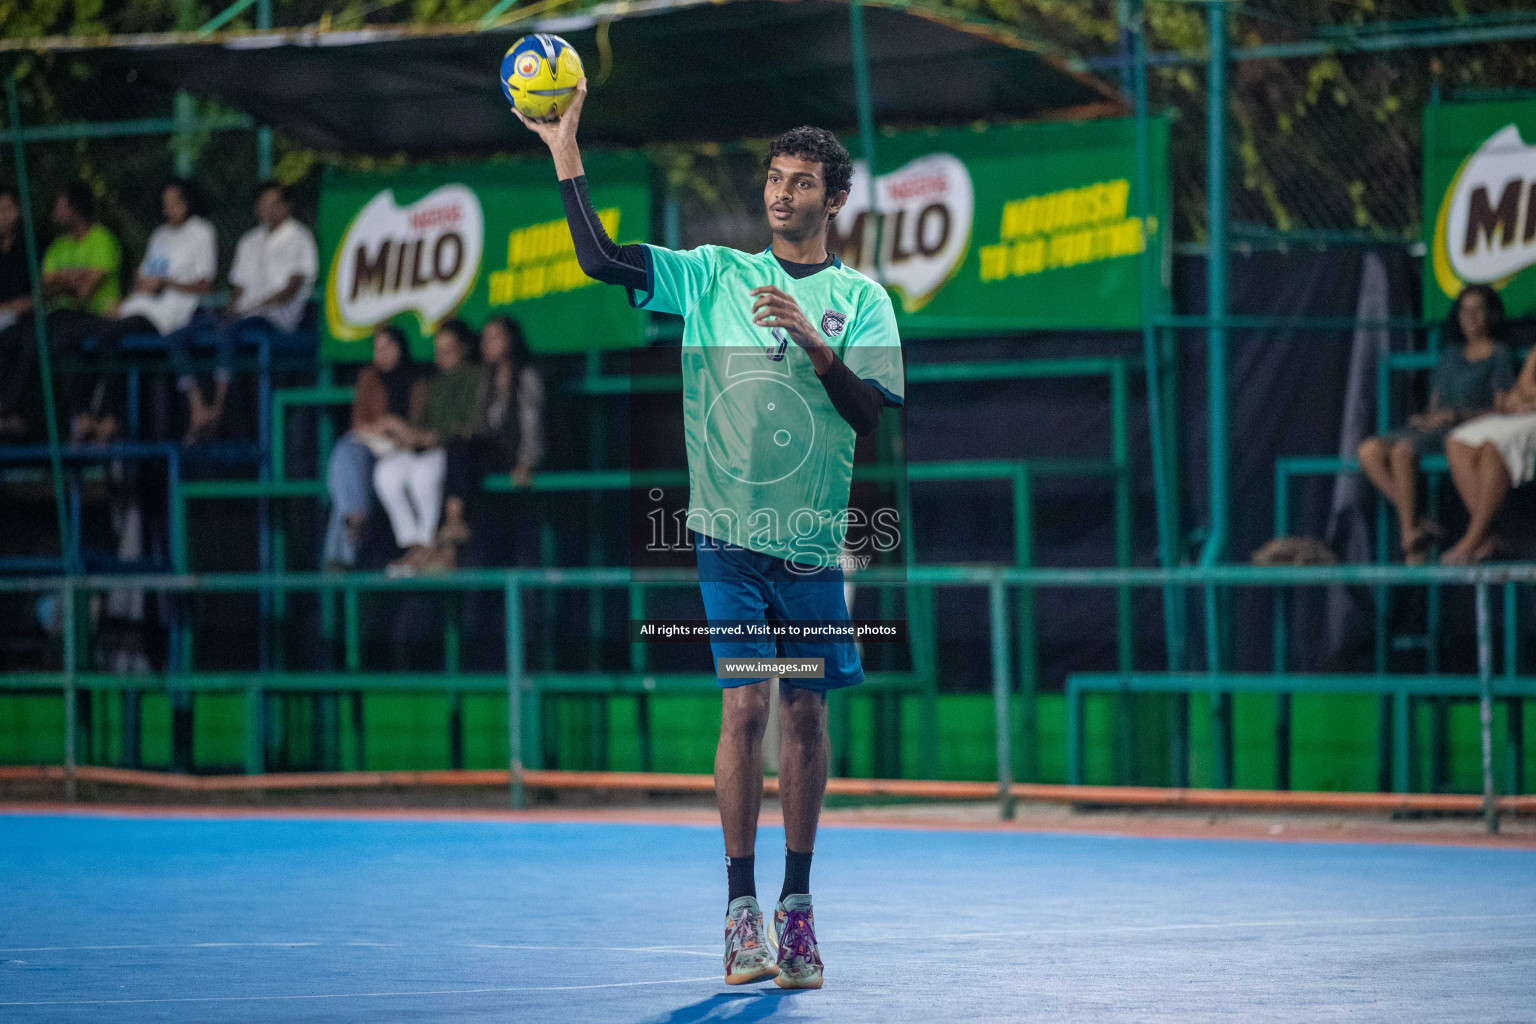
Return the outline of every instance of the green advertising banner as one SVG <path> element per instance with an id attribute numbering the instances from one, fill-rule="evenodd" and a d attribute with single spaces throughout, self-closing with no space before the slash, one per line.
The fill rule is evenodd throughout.
<path id="1" fill-rule="evenodd" d="M 1467 284 L 1482 283 L 1498 288 L 1510 317 L 1536 313 L 1536 101 L 1431 105 L 1425 109 L 1424 314 L 1429 320 L 1446 317 L 1457 294 Z"/>
<path id="2" fill-rule="evenodd" d="M 877 233 L 866 163 L 858 163 L 848 206 L 835 218 L 830 246 L 847 263 L 883 281 L 891 291 L 903 331 L 912 336 L 938 336 L 1039 328 L 1137 328 L 1142 322 L 1139 256 L 1148 241 L 1157 259 L 1155 303 L 1165 302 L 1169 263 L 1161 225 L 1168 223 L 1168 136 L 1166 120 L 1151 123 L 1151 187 L 1147 225 L 1136 214 L 1133 188 L 1136 176 L 1133 119 L 1110 119 L 1079 123 L 1061 122 L 983 128 L 906 132 L 879 138 L 877 203 L 881 257 L 877 273 L 874 256 Z"/>
<path id="3" fill-rule="evenodd" d="M 630 308 L 624 290 L 602 286 L 586 277 L 577 265 L 552 167 L 544 160 L 494 162 L 453 167 L 419 167 L 401 171 L 333 174 L 323 183 L 317 235 L 325 274 L 322 355 L 336 361 L 360 361 L 371 357 L 370 335 L 377 324 L 390 321 L 406 329 L 416 355 L 428 356 L 432 328 L 452 316 L 478 327 L 489 315 L 506 314 L 520 321 L 535 352 L 554 353 L 643 344 L 645 315 Z M 611 237 L 622 242 L 647 240 L 650 228 L 649 165 L 642 155 L 593 154 L 585 158 L 592 178 L 592 201 Z"/>

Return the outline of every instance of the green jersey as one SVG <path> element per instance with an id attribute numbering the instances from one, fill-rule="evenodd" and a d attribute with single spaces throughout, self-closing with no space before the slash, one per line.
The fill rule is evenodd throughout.
<path id="1" fill-rule="evenodd" d="M 104 277 L 93 293 L 83 302 L 67 296 L 53 299 L 52 309 L 80 309 L 102 316 L 107 315 L 118 303 L 120 296 L 120 250 L 116 238 L 100 224 L 93 224 L 79 241 L 67 233 L 55 239 L 46 250 L 41 269 L 45 275 L 63 269 L 84 268 L 104 271 Z"/>
<path id="2" fill-rule="evenodd" d="M 904 391 L 900 345 L 891 299 L 877 283 L 834 258 L 832 266 L 799 280 L 790 277 L 770 251 L 750 253 L 713 245 L 682 252 L 646 245 L 648 285 L 644 295 L 631 291 L 631 301 L 640 308 L 684 316 L 682 362 L 685 433 L 690 485 L 687 526 L 697 532 L 779 558 L 818 565 L 839 563 L 846 531 L 856 434 L 835 408 L 815 372 L 809 355 L 783 331 L 753 324 L 754 288 L 772 284 L 792 297 L 853 374 L 879 387 L 889 404 L 901 405 Z"/>

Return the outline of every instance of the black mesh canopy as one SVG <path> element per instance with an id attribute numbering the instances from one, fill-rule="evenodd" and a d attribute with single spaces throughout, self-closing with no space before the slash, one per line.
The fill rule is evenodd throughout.
<path id="1" fill-rule="evenodd" d="M 302 144 L 326 150 L 378 154 L 488 153 L 525 149 L 538 141 L 513 118 L 496 82 L 500 59 L 517 36 L 537 30 L 559 34 L 576 47 L 586 65 L 592 89 L 581 127 L 584 142 L 611 147 L 766 136 L 803 123 L 848 131 L 858 124 L 848 6 L 835 0 L 655 0 L 599 6 L 572 16 L 524 22 L 494 30 L 393 27 L 329 33 L 295 30 L 213 37 L 200 43 L 183 36 L 120 37 L 109 42 L 57 40 L 45 46 L 84 59 L 126 89 L 189 90 L 243 110 Z M 866 15 L 870 77 L 876 117 L 883 124 L 928 124 L 1121 112 L 1120 99 L 1104 82 L 1071 69 L 1058 54 L 998 27 L 910 7 L 869 4 Z"/>

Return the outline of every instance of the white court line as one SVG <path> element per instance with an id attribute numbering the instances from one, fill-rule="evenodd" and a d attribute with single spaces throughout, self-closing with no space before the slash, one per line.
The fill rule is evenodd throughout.
<path id="1" fill-rule="evenodd" d="M 378 943 L 349 940 L 344 942 L 324 943 L 317 941 L 168 943 L 0 948 L 0 953 L 22 953 L 169 949 L 280 948 L 403 948 L 403 943 Z M 718 953 L 674 946 L 610 947 L 504 944 L 455 944 L 452 948 L 498 949 L 528 951 L 581 951 L 655 953 L 670 953 L 699 956 L 718 956 Z"/>
<path id="2" fill-rule="evenodd" d="M 323 944 L 315 941 L 289 941 L 285 942 L 219 942 L 131 944 L 71 946 L 29 947 L 0 948 L 0 953 L 74 951 L 94 951 L 185 948 L 189 949 L 208 948 L 284 948 L 317 947 Z M 347 945 L 371 945 L 358 942 Z"/>
<path id="3" fill-rule="evenodd" d="M 709 952 L 679 947 L 665 946 L 631 947 L 609 947 L 497 944 L 463 944 L 462 948 L 491 949 L 527 951 L 592 951 L 615 952 L 656 953 L 716 957 L 721 955 L 716 952 Z"/>
<path id="4" fill-rule="evenodd" d="M 1342 926 L 1409 923 L 1433 923 L 1453 921 L 1494 921 L 1536 919 L 1536 912 L 1493 915 L 1450 915 L 1331 919 L 1287 919 L 1239 922 L 1203 922 L 1114 926 L 1098 928 L 1035 928 L 1000 931 L 944 933 L 927 936 L 931 940 L 958 940 L 1036 936 L 1056 936 L 1126 934 L 1205 930 L 1276 928 L 1330 928 Z M 0 953 L 20 953 L 146 949 L 258 948 L 290 948 L 319 947 L 326 944 L 315 941 L 290 942 L 219 942 L 0 948 Z M 665 953 L 714 957 L 717 953 L 675 946 L 621 947 L 563 946 L 481 943 L 477 944 L 456 944 L 455 948 L 501 949 L 527 951 L 579 951 Z M 837 938 L 838 943 L 890 942 L 889 935 L 876 936 L 845 936 Z M 332 945 L 389 948 L 399 948 L 403 945 L 349 941 Z"/>
<path id="5" fill-rule="evenodd" d="M 1536 918 L 1536 913 L 1521 914 L 1416 916 L 1372 918 L 1280 920 L 1112 926 L 1100 928 L 1050 929 L 1045 928 L 939 934 L 926 936 L 928 940 L 954 940 L 1035 936 L 1055 936 L 1125 934 L 1198 930 L 1278 928 L 1331 928 L 1340 926 L 1407 923 L 1431 923 L 1453 921 L 1496 921 L 1530 919 Z M 889 936 L 871 937 L 839 940 L 859 942 L 889 941 Z"/>
<path id="6" fill-rule="evenodd" d="M 80 1000 L 55 1000 L 0 1002 L 0 1007 L 147 1004 L 214 1003 L 379 998 L 574 991 L 666 985 L 677 985 L 720 980 L 719 973 L 707 976 L 692 978 L 581 985 L 524 987 L 497 987 L 464 989 L 241 996 L 220 996 Z"/>

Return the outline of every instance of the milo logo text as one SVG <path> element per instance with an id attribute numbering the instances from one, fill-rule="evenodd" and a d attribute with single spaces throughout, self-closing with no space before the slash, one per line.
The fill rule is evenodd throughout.
<path id="1" fill-rule="evenodd" d="M 1466 283 L 1489 283 L 1501 287 L 1508 278 L 1536 263 L 1536 145 L 1526 145 L 1517 126 L 1510 123 L 1490 137 L 1465 161 L 1447 189 L 1436 219 L 1432 256 L 1436 280 L 1447 296 L 1455 296 Z"/>
<path id="2" fill-rule="evenodd" d="M 483 214 L 477 195 L 464 185 L 444 185 L 406 207 L 397 206 L 392 190 L 381 191 L 362 208 L 347 229 L 333 257 L 326 292 L 326 314 L 332 335 L 339 338 L 361 338 L 370 333 L 374 326 L 404 312 L 415 312 L 425 333 L 453 313 L 467 295 L 478 273 L 484 243 Z"/>
<path id="3" fill-rule="evenodd" d="M 964 163 L 951 154 L 937 153 L 921 157 L 879 178 L 875 181 L 881 251 L 877 276 L 874 272 L 876 218 L 870 209 L 871 186 L 866 163 L 856 163 L 848 202 L 830 225 L 828 249 L 837 253 L 845 263 L 880 279 L 899 293 L 905 312 L 912 313 L 926 305 L 963 262 L 969 244 L 974 213 L 974 195 L 971 177 Z"/>

